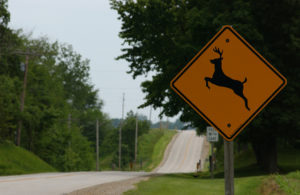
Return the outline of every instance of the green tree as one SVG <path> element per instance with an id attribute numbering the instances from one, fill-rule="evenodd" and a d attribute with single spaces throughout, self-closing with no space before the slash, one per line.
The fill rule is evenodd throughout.
<path id="1" fill-rule="evenodd" d="M 8 24 L 10 20 L 10 13 L 8 11 L 8 0 L 1 0 L 0 5 L 0 26 L 6 27 Z"/>
<path id="2" fill-rule="evenodd" d="M 114 127 L 113 127 L 109 118 L 107 114 L 103 113 L 100 109 L 96 108 L 91 109 L 91 107 L 84 112 L 80 115 L 79 120 L 79 124 L 82 129 L 82 134 L 86 137 L 87 137 L 89 141 L 95 144 L 96 142 L 96 122 L 98 119 L 99 123 L 99 140 L 100 146 L 103 141 L 104 141 L 105 137 L 109 132 L 113 130 Z"/>
<path id="3" fill-rule="evenodd" d="M 136 119 L 136 114 L 135 114 L 131 111 L 126 114 L 127 115 L 125 119 L 122 123 L 122 148 L 121 146 L 122 154 L 122 158 L 121 162 L 123 168 L 124 167 L 130 162 L 134 162 L 135 142 Z M 113 158 L 112 162 L 116 165 L 118 165 L 119 153 L 118 148 L 119 150 L 119 128 L 116 128 L 108 133 L 101 147 L 100 151 L 104 156 L 108 155 L 113 154 Z M 139 118 L 138 123 L 138 135 L 139 137 L 148 132 L 150 128 L 150 124 L 148 120 L 140 120 Z"/>
<path id="4" fill-rule="evenodd" d="M 111 0 L 111 7 L 118 12 L 122 25 L 120 36 L 124 41 L 123 54 L 117 58 L 128 60 L 130 69 L 129 73 L 134 77 L 145 75 L 150 71 L 157 73 L 151 79 L 142 83 L 142 89 L 145 94 L 146 101 L 141 107 L 152 105 L 154 108 L 163 107 L 162 114 L 173 116 L 181 112 L 180 120 L 184 122 L 192 122 L 200 131 L 204 131 L 206 124 L 189 106 L 170 89 L 169 84 L 171 80 L 182 68 L 211 38 L 223 25 L 230 24 L 265 57 L 287 77 L 288 85 L 251 124 L 237 140 L 242 141 L 250 141 L 255 151 L 257 162 L 262 168 L 270 172 L 277 172 L 277 153 L 276 146 L 278 139 L 284 139 L 291 144 L 300 138 L 299 127 L 299 108 L 300 100 L 297 94 L 299 90 L 300 69 L 297 64 L 300 56 L 298 51 L 300 44 L 299 40 L 300 28 L 299 10 L 300 6 L 298 0 L 262 0 L 249 1 L 237 0 L 222 1 L 216 0 L 207 1 L 201 0 L 168 0 L 164 1 L 154 0 Z"/>
<path id="5" fill-rule="evenodd" d="M 100 129 L 101 142 L 106 131 L 110 128 L 107 116 L 101 111 L 102 107 L 102 102 L 97 95 L 98 92 L 90 82 L 89 69 L 89 60 L 81 58 L 83 57 L 74 51 L 71 45 L 63 44 L 56 42 L 52 43 L 45 37 L 34 39 L 20 30 L 11 30 L 8 26 L 10 15 L 7 9 L 7 0 L 0 1 L 0 107 L 0 138 L 14 141 L 18 122 L 21 118 L 23 122 L 22 133 L 21 146 L 33 152 L 46 161 L 58 169 L 63 171 L 78 170 L 89 170 L 93 167 L 94 159 L 95 127 L 96 120 L 99 119 L 102 126 Z M 24 111 L 20 113 L 20 97 L 23 85 L 24 71 L 21 67 L 25 60 L 25 56 L 21 53 L 27 51 L 32 52 L 37 55 L 29 55 L 27 87 L 26 92 Z"/>
<path id="6" fill-rule="evenodd" d="M 20 84 L 18 79 L 16 78 L 11 78 L 5 75 L 0 75 L 0 92 L 1 90 L 0 97 L 0 137 L 3 139 L 14 140 L 16 125 L 15 121 L 18 115 L 19 103 L 19 98 L 15 95 L 20 92 Z"/>
<path id="7" fill-rule="evenodd" d="M 37 148 L 35 152 L 44 160 L 56 168 L 61 171 L 83 171 L 92 170 L 95 164 L 94 151 L 91 147 L 91 142 L 88 141 L 86 137 L 82 136 L 80 129 L 75 125 L 71 125 L 69 128 L 67 124 L 57 124 L 57 123 L 48 130 L 41 133 L 38 143 L 39 148 Z"/>
<path id="8" fill-rule="evenodd" d="M 93 147 L 84 135 L 88 136 L 90 130 L 95 136 L 95 128 L 90 129 L 89 123 L 95 124 L 96 118 L 104 121 L 108 120 L 101 111 L 102 102 L 97 98 L 97 92 L 89 82 L 89 65 L 87 60 L 81 60 L 81 56 L 73 51 L 72 47 L 56 42 L 51 44 L 47 38 L 32 39 L 29 36 L 23 35 L 21 31 L 10 32 L 15 33 L 18 45 L 14 45 L 13 51 L 8 51 L 0 56 L 1 60 L 0 76 L 1 80 L 0 87 L 3 91 L 0 95 L 0 115 L 3 116 L 0 121 L 0 135 L 2 139 L 7 139 L 14 140 L 17 125 L 17 121 L 21 118 L 23 122 L 22 134 L 22 146 L 36 154 L 60 170 L 89 170 L 94 162 Z M 17 50 L 26 51 L 38 51 L 39 56 L 29 56 L 28 77 L 26 94 L 24 112 L 20 113 L 19 103 L 23 80 L 23 73 L 20 66 L 25 57 L 13 53 Z M 72 119 L 68 122 L 68 115 L 72 115 Z M 71 105 L 69 99 L 73 99 L 73 103 Z M 69 142 L 74 143 L 69 146 Z"/>
<path id="9" fill-rule="evenodd" d="M 122 155 L 124 155 L 124 158 L 122 158 L 122 164 L 124 165 L 134 161 L 135 145 L 135 141 L 136 121 L 136 114 L 135 114 L 131 111 L 127 113 L 127 116 L 123 123 L 122 132 Z M 150 127 L 149 122 L 146 120 L 139 120 L 138 123 L 138 136 L 141 136 L 149 131 Z"/>
<path id="10" fill-rule="evenodd" d="M 19 108 L 19 96 L 21 93 L 21 89 L 22 83 L 20 79 L 23 74 L 20 68 L 20 64 L 21 60 L 20 56 L 11 53 L 11 48 L 15 46 L 20 46 L 21 40 L 18 36 L 18 32 L 14 32 L 8 28 L 8 24 L 10 20 L 10 15 L 8 11 L 8 5 L 7 0 L 0 1 L 0 67 L 0 126 L 0 135 L 2 139 L 9 139 L 14 141 L 15 137 L 16 124 L 16 120 L 20 118 Z"/>

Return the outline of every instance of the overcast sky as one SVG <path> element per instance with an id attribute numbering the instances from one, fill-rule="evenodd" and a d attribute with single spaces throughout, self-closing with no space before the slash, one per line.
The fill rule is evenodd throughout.
<path id="1" fill-rule="evenodd" d="M 138 105 L 142 104 L 144 95 L 141 91 L 140 84 L 146 78 L 138 78 L 134 81 L 131 76 L 125 72 L 129 70 L 127 61 L 116 61 L 115 58 L 121 54 L 122 41 L 118 36 L 121 26 L 121 22 L 117 19 L 118 15 L 115 11 L 110 9 L 109 0 L 9 0 L 9 10 L 11 14 L 11 18 L 10 27 L 14 29 L 22 28 L 27 33 L 32 32 L 34 38 L 42 36 L 47 36 L 52 41 L 57 41 L 73 45 L 75 51 L 79 53 L 85 58 L 91 59 L 90 68 L 91 81 L 99 91 L 99 96 L 104 102 L 104 112 L 108 113 L 111 118 L 120 118 L 122 114 L 122 93 L 125 93 L 125 113 L 132 109 L 135 112 Z M 158 111 L 152 111 L 152 121 L 158 121 Z M 148 117 L 150 109 L 149 107 L 138 111 Z M 174 119 L 169 120 L 174 121 Z"/>

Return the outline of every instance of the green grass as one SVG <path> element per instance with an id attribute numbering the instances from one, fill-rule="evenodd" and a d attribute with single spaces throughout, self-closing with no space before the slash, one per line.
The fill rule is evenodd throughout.
<path id="1" fill-rule="evenodd" d="M 200 194 L 211 195 L 220 195 L 224 194 L 224 177 L 222 155 L 218 159 L 217 169 L 215 172 L 215 179 L 210 179 L 210 172 L 201 172 L 197 178 L 194 177 L 194 174 L 172 174 L 160 176 L 153 177 L 146 181 L 142 182 L 138 184 L 138 189 L 132 190 L 125 193 L 127 195 L 145 194 L 146 195 L 162 194 L 167 195 L 172 194 L 179 195 L 183 194 L 196 195 Z M 264 177 L 257 167 L 252 163 L 255 162 L 253 153 L 251 150 L 235 155 L 235 175 L 236 173 L 235 182 L 235 194 L 248 195 L 255 195 L 259 194 L 259 188 L 261 184 Z"/>
<path id="2" fill-rule="evenodd" d="M 154 169 L 161 161 L 163 158 L 164 152 L 168 144 L 176 133 L 176 131 L 172 130 L 151 129 L 148 133 L 143 135 L 139 138 L 138 149 L 138 157 L 139 161 L 142 161 L 142 165 L 141 169 L 143 170 L 150 171 Z"/>
<path id="3" fill-rule="evenodd" d="M 157 142 L 156 143 L 154 142 L 153 141 L 151 145 L 151 141 L 147 140 L 150 145 L 149 147 L 154 146 L 152 151 L 152 155 L 149 154 L 149 159 L 145 168 L 146 171 L 150 171 L 157 167 L 163 159 L 164 153 L 167 146 L 173 137 L 176 133 L 176 131 L 172 130 L 162 130 L 162 136 L 157 140 L 152 140 Z M 153 133 L 159 132 L 161 130 L 154 130 Z M 141 142 L 141 146 L 142 145 L 145 143 Z M 156 144 L 153 144 L 154 143 Z M 150 157 L 151 156 L 151 159 Z"/>
<path id="4" fill-rule="evenodd" d="M 278 155 L 278 163 L 280 171 L 286 174 L 279 174 L 275 175 L 275 180 L 279 186 L 286 194 L 293 195 L 299 195 L 300 193 L 300 152 L 298 148 L 298 150 L 293 148 L 283 148 L 285 149 L 280 149 Z"/>
<path id="5" fill-rule="evenodd" d="M 272 195 L 283 194 L 300 195 L 300 165 L 299 157 L 300 151 L 295 149 L 279 150 L 278 157 L 278 165 L 280 169 L 284 171 L 283 174 L 269 175 L 258 167 L 255 163 L 255 156 L 252 150 L 251 149 L 235 154 L 235 159 L 234 163 L 235 171 L 235 181 L 234 179 L 235 194 L 239 195 Z M 224 182 L 223 161 L 222 148 L 217 154 L 217 169 L 215 172 L 215 179 L 210 179 L 210 172 L 201 172 L 196 179 L 193 174 L 172 174 L 152 177 L 147 181 L 142 182 L 137 185 L 137 189 L 126 192 L 125 195 L 135 195 L 139 194 L 148 195 L 162 194 L 166 195 L 171 194 L 179 195 L 184 194 L 194 195 L 198 194 L 211 195 L 220 195 L 224 194 Z M 267 188 L 274 188 L 275 191 L 271 191 L 274 189 L 265 189 Z"/>
<path id="6" fill-rule="evenodd" d="M 201 194 L 206 195 L 220 195 L 224 194 L 224 178 L 209 179 L 206 175 L 200 175 L 200 178 L 194 178 L 192 174 L 169 174 L 171 175 L 159 176 L 150 178 L 148 181 L 142 182 L 138 184 L 138 190 L 132 190 L 125 193 L 125 195 L 141 195 L 139 194 L 148 195 L 160 194 L 167 195 L 182 195 L 186 194 L 191 195 L 197 195 Z M 248 195 L 254 195 L 258 194 L 258 188 L 261 182 L 262 178 L 261 176 L 256 176 L 252 177 L 235 178 L 235 194 Z"/>
<path id="7" fill-rule="evenodd" d="M 99 166 L 102 171 L 105 170 L 112 170 L 112 166 L 113 154 L 110 154 L 104 157 L 100 156 L 99 161 Z"/>
<path id="8" fill-rule="evenodd" d="M 275 176 L 275 180 L 281 189 L 286 193 L 290 195 L 299 195 L 300 193 L 300 171 L 295 171 L 297 172 L 292 172 L 286 175 L 279 175 L 279 174 Z"/>
<path id="9" fill-rule="evenodd" d="M 7 141 L 1 141 L 0 144 L 0 175 L 5 175 L 26 174 L 32 173 L 47 172 L 52 172 L 56 171 L 56 170 L 38 157 L 32 153 L 22 148 L 18 147 L 17 147 L 13 144 Z"/>

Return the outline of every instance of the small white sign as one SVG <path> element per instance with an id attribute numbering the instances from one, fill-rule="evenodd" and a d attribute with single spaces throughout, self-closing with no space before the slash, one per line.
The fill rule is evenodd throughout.
<path id="1" fill-rule="evenodd" d="M 218 142 L 218 138 L 219 134 L 218 133 L 213 127 L 209 126 L 207 128 L 207 141 L 210 142 Z"/>

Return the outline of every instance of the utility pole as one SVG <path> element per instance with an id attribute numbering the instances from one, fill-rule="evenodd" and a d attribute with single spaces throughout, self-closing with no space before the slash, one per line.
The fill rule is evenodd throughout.
<path id="1" fill-rule="evenodd" d="M 121 171 L 121 157 L 122 155 L 121 156 L 122 150 L 121 152 L 122 138 L 122 129 L 124 114 L 124 107 L 125 97 L 125 93 L 123 93 L 122 106 L 122 117 L 120 125 L 119 134 L 119 168 Z"/>
<path id="2" fill-rule="evenodd" d="M 69 112 L 67 121 L 68 131 L 69 135 L 70 133 L 70 138 L 68 142 L 69 148 L 71 147 L 71 135 L 72 137 L 71 131 L 71 127 L 72 117 L 71 112 Z M 72 106 L 73 100 L 72 99 L 68 99 L 67 102 L 70 106 Z"/>
<path id="3" fill-rule="evenodd" d="M 138 113 L 136 113 L 136 124 L 135 139 L 135 158 L 134 162 L 136 165 L 137 157 L 137 148 L 138 144 L 137 146 L 138 142 Z"/>
<path id="4" fill-rule="evenodd" d="M 16 50 L 14 51 L 10 51 L 7 53 L 12 54 L 21 55 L 26 56 L 25 61 L 25 65 L 23 85 L 23 89 L 20 100 L 20 112 L 23 113 L 24 109 L 25 100 L 27 83 L 27 79 L 29 62 L 29 56 L 40 56 L 43 54 L 38 52 L 32 51 L 26 51 Z M 16 140 L 15 138 L 16 143 L 14 143 L 18 146 L 20 146 L 21 142 L 21 132 L 23 123 L 22 119 L 19 119 L 18 123 L 18 127 L 16 131 Z M 3 55 L 1 52 L 0 55 Z"/>
<path id="5" fill-rule="evenodd" d="M 71 146 L 71 122 L 72 118 L 71 120 L 71 115 L 69 112 L 68 117 L 68 129 L 70 136 L 70 138 L 68 142 L 70 148 Z"/>
<path id="6" fill-rule="evenodd" d="M 97 118 L 96 123 L 96 171 L 99 171 L 99 122 Z"/>
<path id="7" fill-rule="evenodd" d="M 29 57 L 30 56 L 26 55 L 25 66 L 24 78 L 23 85 L 23 90 L 21 95 L 21 99 L 20 112 L 23 113 L 24 109 L 24 105 L 26 92 L 27 82 L 28 69 Z M 20 146 L 21 142 L 21 131 L 23 123 L 22 119 L 21 118 L 18 122 L 17 137 L 17 141 L 16 145 L 19 146 Z"/>
<path id="8" fill-rule="evenodd" d="M 31 51 L 25 51 L 27 52 L 21 51 L 13 51 L 12 54 L 23 55 L 25 55 L 26 56 L 25 63 L 24 82 L 23 80 L 23 90 L 21 95 L 20 106 L 20 111 L 22 114 L 24 110 L 25 98 L 26 94 L 27 80 L 28 71 L 29 61 L 29 56 L 41 56 L 41 54 L 37 52 Z M 16 143 L 17 146 L 20 146 L 21 142 L 21 133 L 23 122 L 21 118 L 18 122 L 17 136 Z"/>

